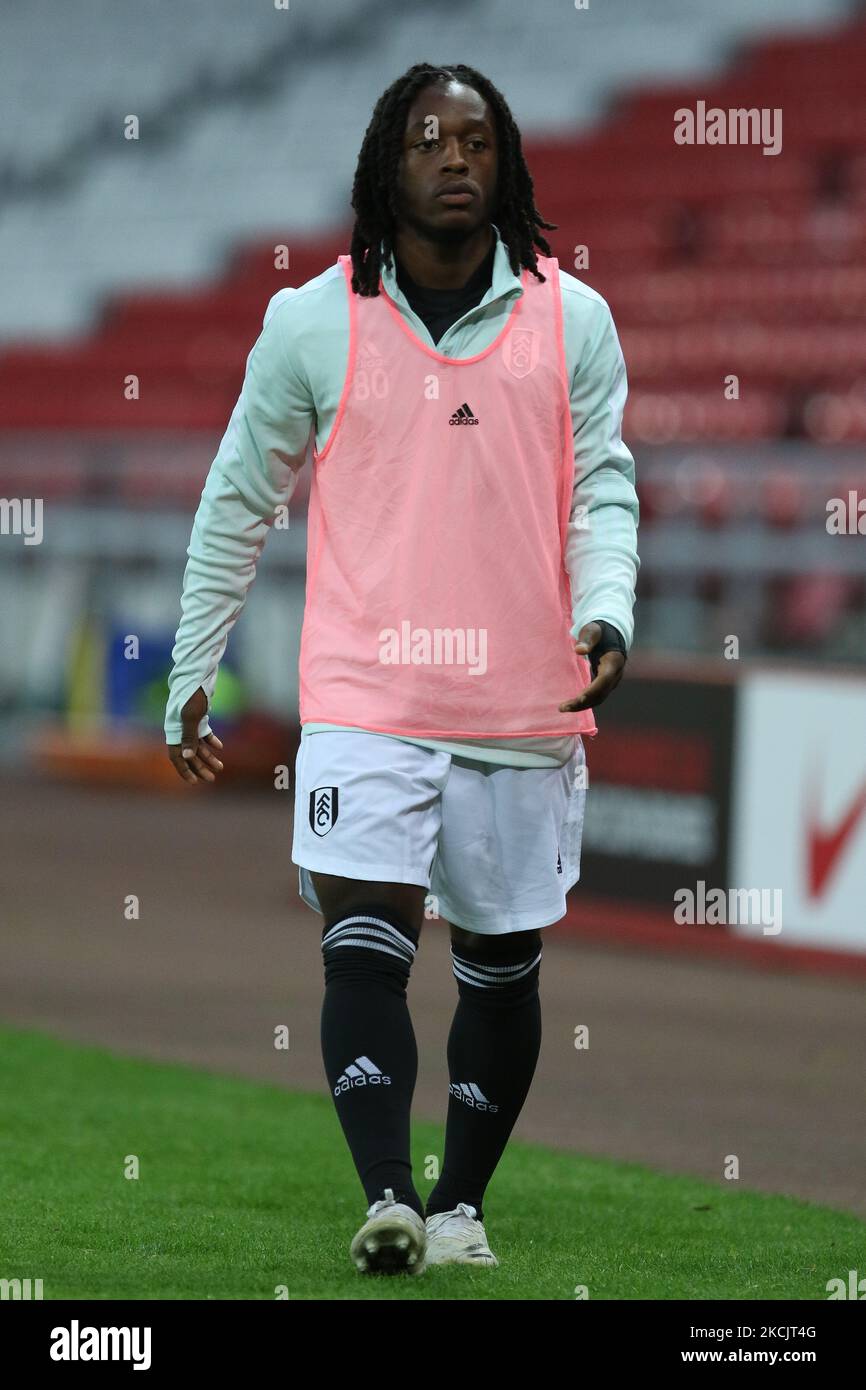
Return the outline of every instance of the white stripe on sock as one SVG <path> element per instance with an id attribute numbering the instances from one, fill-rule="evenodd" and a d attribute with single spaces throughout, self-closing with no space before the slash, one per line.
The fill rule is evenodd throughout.
<path id="1" fill-rule="evenodd" d="M 359 926 L 376 929 L 369 935 L 377 934 L 403 949 L 410 957 L 414 957 L 417 948 L 415 943 L 390 923 L 372 916 L 357 914 L 345 918 L 331 927 L 325 934 L 322 940 L 323 948 L 333 944 L 343 944 L 336 940 L 346 929 Z"/>
<path id="2" fill-rule="evenodd" d="M 323 949 L 329 950 L 348 945 L 362 945 L 394 955 L 411 965 L 415 956 L 407 950 L 402 949 L 402 944 L 395 939 L 373 929 L 356 927 L 341 931 L 334 936 L 323 942 Z M 390 945 L 379 944 L 386 941 L 390 942 Z"/>
<path id="3" fill-rule="evenodd" d="M 398 959 L 405 964 L 409 963 L 410 958 L 400 951 L 394 950 L 379 943 L 358 938 L 348 938 L 347 940 L 336 943 L 337 946 L 351 946 L 364 947 L 376 950 L 384 954 L 389 954 Z"/>
<path id="4" fill-rule="evenodd" d="M 473 965 L 452 953 L 452 966 L 454 975 L 458 979 L 482 988 L 493 988 L 516 981 L 529 973 L 540 961 L 542 954 L 540 950 L 535 958 L 527 963 L 504 967 L 477 965 Z M 496 978 L 504 974 L 505 978 Z"/>

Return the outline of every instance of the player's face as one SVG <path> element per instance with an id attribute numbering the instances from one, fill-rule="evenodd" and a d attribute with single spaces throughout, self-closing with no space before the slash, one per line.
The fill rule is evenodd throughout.
<path id="1" fill-rule="evenodd" d="M 419 93 L 409 111 L 398 178 L 401 220 L 431 239 L 459 241 L 493 220 L 498 160 L 495 124 L 486 102 L 475 90 L 455 81 L 444 85 L 430 86 Z M 448 193 L 449 185 L 457 185 L 457 191 Z"/>

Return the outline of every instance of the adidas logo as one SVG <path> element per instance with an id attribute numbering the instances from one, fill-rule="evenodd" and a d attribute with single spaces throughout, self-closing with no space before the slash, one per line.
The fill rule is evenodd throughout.
<path id="1" fill-rule="evenodd" d="M 379 1068 L 366 1056 L 361 1056 L 348 1066 L 340 1077 L 334 1089 L 335 1098 L 353 1088 L 370 1085 L 391 1085 L 391 1077 L 383 1074 Z"/>
<path id="2" fill-rule="evenodd" d="M 499 1107 L 489 1102 L 475 1083 L 451 1083 L 449 1087 L 450 1094 L 467 1105 L 480 1111 L 487 1111 L 491 1113 L 496 1113 Z"/>
<path id="3" fill-rule="evenodd" d="M 479 422 L 475 416 L 471 408 L 467 403 L 463 403 L 458 409 L 450 418 L 449 425 L 477 425 Z"/>
<path id="4" fill-rule="evenodd" d="M 357 362 L 356 366 L 364 370 L 371 371 L 382 368 L 383 358 L 378 347 L 372 339 L 368 339 L 359 345 Z"/>

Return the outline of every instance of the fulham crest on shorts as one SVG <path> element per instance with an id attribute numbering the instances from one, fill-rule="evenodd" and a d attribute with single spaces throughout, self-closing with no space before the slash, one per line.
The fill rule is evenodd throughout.
<path id="1" fill-rule="evenodd" d="M 316 788 L 310 793 L 309 810 L 309 823 L 314 833 L 320 837 L 326 835 L 335 824 L 338 818 L 338 790 L 336 786 Z"/>

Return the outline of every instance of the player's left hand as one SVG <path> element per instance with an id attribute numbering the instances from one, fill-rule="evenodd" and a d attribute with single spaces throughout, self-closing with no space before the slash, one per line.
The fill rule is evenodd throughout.
<path id="1" fill-rule="evenodd" d="M 558 706 L 560 712 L 574 712 L 592 708 L 604 702 L 621 681 L 626 658 L 620 651 L 610 650 L 605 652 L 594 662 L 590 654 L 601 638 L 603 630 L 598 622 L 590 622 L 581 629 L 577 641 L 573 644 L 577 656 L 589 656 L 595 677 L 579 696 Z"/>

